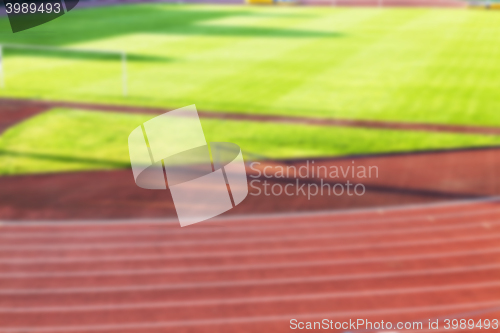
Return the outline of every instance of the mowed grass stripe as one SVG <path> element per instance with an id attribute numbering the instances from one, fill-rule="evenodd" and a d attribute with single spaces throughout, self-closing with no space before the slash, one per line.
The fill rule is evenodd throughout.
<path id="1" fill-rule="evenodd" d="M 500 70 L 496 60 L 500 55 L 496 40 L 500 26 L 499 13 L 486 11 L 434 9 L 320 8 L 259 8 L 239 6 L 204 6 L 157 4 L 142 4 L 80 10 L 31 31 L 14 36 L 2 33 L 0 42 L 6 42 L 126 50 L 131 56 L 129 63 L 130 97 L 121 97 L 119 61 L 108 60 L 51 58 L 5 50 L 6 89 L 0 95 L 168 107 L 172 108 L 196 103 L 200 109 L 238 112 L 346 118 L 390 120 L 486 125 L 500 125 L 500 115 L 495 111 L 500 107 L 495 88 L 500 80 Z M 0 30 L 9 29 L 4 17 L 0 22 Z"/>
<path id="2" fill-rule="evenodd" d="M 133 129 L 152 118 L 152 115 L 109 112 L 87 111 L 68 109 L 55 109 L 29 119 L 9 129 L 0 136 L 0 175 L 38 173 L 66 171 L 110 169 L 129 168 L 128 136 Z M 409 131 L 299 125 L 213 119 L 201 119 L 207 142 L 232 142 L 240 146 L 247 161 L 265 158 L 277 159 L 282 158 L 337 156 L 371 153 L 396 152 L 449 148 L 499 145 L 500 137 L 444 133 L 429 133 L 418 131 Z"/>

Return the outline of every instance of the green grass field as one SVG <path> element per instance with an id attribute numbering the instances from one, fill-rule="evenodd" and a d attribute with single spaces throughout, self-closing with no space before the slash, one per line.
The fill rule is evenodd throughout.
<path id="1" fill-rule="evenodd" d="M 83 54 L 68 57 L 32 52 L 28 54 L 6 48 L 4 64 L 6 87 L 0 95 L 7 96 L 173 107 L 195 104 L 202 110 L 326 117 L 490 125 L 500 125 L 500 99 L 497 94 L 500 83 L 500 45 L 497 40 L 500 29 L 500 13 L 492 11 L 430 9 L 403 9 L 294 7 L 197 6 L 190 5 L 145 4 L 78 10 L 37 28 L 15 34 L 0 32 L 0 42 L 118 50 L 129 52 L 129 97 L 121 97 L 121 68 L 118 59 L 95 57 Z M 0 31 L 10 31 L 5 17 L 0 22 Z"/>
<path id="2" fill-rule="evenodd" d="M 60 52 L 22 51 L 4 47 L 5 88 L 0 90 L 0 96 L 175 108 L 195 104 L 201 110 L 280 115 L 496 126 L 500 125 L 500 45 L 497 41 L 500 30 L 500 12 L 470 10 L 289 7 L 267 7 L 142 4 L 77 10 L 34 29 L 12 34 L 6 18 L 0 18 L 0 43 L 8 43 L 126 51 L 128 58 L 128 97 L 122 97 L 121 66 L 118 56 Z M 0 136 L 0 174 L 128 167 L 127 137 L 131 130 L 152 116 L 88 112 L 73 110 L 56 110 L 24 122 Z M 355 129 L 203 120 L 208 141 L 229 141 L 239 144 L 248 157 L 284 158 L 329 156 L 466 147 L 499 144 L 499 137 L 382 130 Z"/>
<path id="3" fill-rule="evenodd" d="M 128 150 L 128 136 L 133 129 L 151 118 L 151 115 L 88 111 L 65 109 L 55 109 L 30 119 L 10 129 L 0 137 L 0 175 L 66 171 L 125 168 L 130 166 Z M 355 128 L 335 128 L 281 124 L 201 119 L 207 142 L 233 142 L 240 146 L 247 160 L 267 158 L 287 158 L 349 155 L 372 153 L 408 151 L 475 146 L 500 145 L 500 136 L 465 135 L 388 130 L 370 130 Z"/>

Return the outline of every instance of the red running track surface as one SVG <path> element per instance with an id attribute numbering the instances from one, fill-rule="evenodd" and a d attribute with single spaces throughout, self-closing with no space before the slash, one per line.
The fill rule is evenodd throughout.
<path id="1" fill-rule="evenodd" d="M 367 156 L 284 161 L 263 161 L 247 168 L 251 192 L 242 203 L 223 215 L 267 214 L 272 213 L 355 209 L 371 207 L 379 207 L 492 197 L 500 195 L 500 178 L 496 176 L 500 167 L 500 150 L 496 147 L 415 153 L 407 153 Z M 130 169 L 125 170 L 77 172 L 31 175 L 8 176 L 0 177 L 0 220 L 61 220 L 70 221 L 83 219 L 177 218 L 169 191 L 144 190 L 136 186 Z M 353 178 L 350 172 L 340 178 L 316 177 L 303 178 L 290 172 L 289 178 L 265 177 L 255 178 L 259 172 L 273 175 L 275 168 L 292 166 L 298 170 L 305 166 L 311 167 L 313 162 L 316 167 L 336 167 L 346 169 L 365 165 L 366 171 L 372 166 L 378 167 L 378 177 L 373 173 L 372 178 Z M 366 192 L 363 196 L 347 195 L 336 196 L 327 192 L 308 198 L 305 193 L 298 192 L 298 187 L 312 185 L 320 187 L 322 180 L 330 184 L 364 184 Z M 282 193 L 278 195 L 269 195 L 276 184 L 282 187 L 292 184 L 292 197 Z M 259 196 L 255 187 L 259 187 L 262 192 Z"/>
<path id="2" fill-rule="evenodd" d="M 500 314 L 500 205 L 495 200 L 453 204 L 417 206 L 387 210 L 369 210 L 354 212 L 288 214 L 256 218 L 232 217 L 180 228 L 176 222 L 87 223 L 3 224 L 0 229 L 0 333 L 106 332 L 154 333 L 159 332 L 288 332 L 290 319 L 342 321 L 361 318 L 373 321 L 413 321 L 456 316 L 475 319 L 497 318 Z"/>

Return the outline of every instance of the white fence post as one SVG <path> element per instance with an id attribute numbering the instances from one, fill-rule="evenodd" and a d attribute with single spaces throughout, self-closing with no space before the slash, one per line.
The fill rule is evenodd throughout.
<path id="1" fill-rule="evenodd" d="M 122 80 L 123 96 L 127 96 L 128 92 L 127 87 L 127 73 L 126 58 L 126 54 L 124 50 L 122 53 L 121 59 L 122 57 L 122 72 L 123 70 L 122 76 Z"/>
<path id="2" fill-rule="evenodd" d="M 0 86 L 2 89 L 5 88 L 4 76 L 3 65 L 3 47 L 4 46 L 0 45 Z"/>
<path id="3" fill-rule="evenodd" d="M 4 73 L 3 52 L 6 47 L 17 49 L 27 49 L 45 51 L 57 51 L 78 52 L 87 53 L 108 54 L 112 54 L 117 55 L 121 57 L 122 67 L 122 90 L 123 96 L 128 96 L 127 81 L 127 68 L 126 63 L 127 59 L 125 51 L 86 49 L 55 47 L 34 45 L 12 44 L 0 44 L 0 89 L 5 87 L 4 77 Z"/>

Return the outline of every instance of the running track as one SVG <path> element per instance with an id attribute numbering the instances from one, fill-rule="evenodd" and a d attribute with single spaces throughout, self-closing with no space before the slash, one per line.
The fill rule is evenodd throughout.
<path id="1" fill-rule="evenodd" d="M 326 318 L 336 321 L 362 318 L 372 321 L 414 321 L 458 317 L 477 319 L 492 319 L 500 316 L 500 231 L 500 206 L 495 200 L 474 202 L 334 213 L 297 213 L 293 215 L 269 215 L 265 217 L 230 217 L 185 228 L 172 221 L 151 220 L 110 223 L 5 223 L 0 226 L 0 333 L 88 332 L 289 332 L 289 319 L 318 320 Z M 471 151 L 462 171 L 468 171 L 450 183 L 455 187 L 465 180 L 476 185 L 470 188 L 482 195 L 495 195 L 494 150 L 488 153 Z M 45 109 L 37 105 L 30 105 L 23 114 L 12 111 L 5 116 L 3 127 Z M 471 180 L 471 169 L 489 180 L 488 184 Z M 422 186 L 422 178 L 406 179 Z M 433 160 L 441 164 L 445 159 L 426 159 L 425 166 Z M 430 182 L 440 173 L 427 173 Z M 486 162 L 488 168 L 475 170 Z M 392 182 L 402 181 L 389 177 Z"/>
<path id="2" fill-rule="evenodd" d="M 5 224 L 0 227 L 0 333 L 110 332 L 288 332 L 290 319 L 319 320 L 326 318 L 337 321 L 361 318 L 376 321 L 413 321 L 456 316 L 477 319 L 500 317 L 500 205 L 494 200 L 463 203 L 418 206 L 385 210 L 279 215 L 250 219 L 230 217 L 183 228 L 173 221 L 114 223 L 47 223 Z"/>

